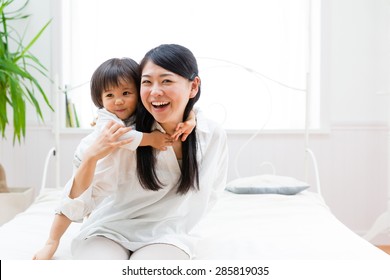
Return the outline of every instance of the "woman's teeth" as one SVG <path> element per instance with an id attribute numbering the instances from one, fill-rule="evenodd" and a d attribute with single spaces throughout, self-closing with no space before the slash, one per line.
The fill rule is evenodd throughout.
<path id="1" fill-rule="evenodd" d="M 152 102 L 152 105 L 155 107 L 160 107 L 165 106 L 169 104 L 169 102 Z"/>

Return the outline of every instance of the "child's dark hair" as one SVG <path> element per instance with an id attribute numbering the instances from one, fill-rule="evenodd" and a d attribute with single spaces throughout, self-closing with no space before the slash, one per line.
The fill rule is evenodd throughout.
<path id="1" fill-rule="evenodd" d="M 142 60 L 140 64 L 141 73 L 147 62 L 150 61 L 159 66 L 165 69 L 181 76 L 191 81 L 198 75 L 198 68 L 196 59 L 190 50 L 182 46 L 174 44 L 163 44 L 149 51 Z M 182 144 L 182 157 L 181 174 L 177 186 L 177 193 L 181 194 L 185 194 L 191 189 L 199 189 L 199 170 L 197 159 L 197 148 L 196 127 Z M 144 188 L 157 191 L 162 188 L 163 184 L 158 178 L 155 169 L 156 161 L 152 147 L 137 147 L 137 173 L 141 184 Z M 140 101 L 137 108 L 136 129 L 143 132 L 150 132 L 155 121 L 152 115 L 146 109 Z M 191 110 L 200 97 L 201 90 L 199 84 L 199 89 L 195 97 L 191 98 L 186 106 L 183 117 L 183 121 L 187 119 Z"/>
<path id="2" fill-rule="evenodd" d="M 99 108 L 103 108 L 102 93 L 112 87 L 118 87 L 123 82 L 134 83 L 137 89 L 137 94 L 139 94 L 140 86 L 140 69 L 138 63 L 133 60 L 129 58 L 113 58 L 104 62 L 97 68 L 93 74 L 90 82 L 91 96 L 93 103 Z"/>

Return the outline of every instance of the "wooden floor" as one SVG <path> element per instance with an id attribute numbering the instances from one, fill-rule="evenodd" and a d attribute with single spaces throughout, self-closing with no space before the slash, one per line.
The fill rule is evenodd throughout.
<path id="1" fill-rule="evenodd" d="M 386 252 L 386 253 L 390 255 L 390 245 L 377 245 L 375 246 L 382 250 Z"/>

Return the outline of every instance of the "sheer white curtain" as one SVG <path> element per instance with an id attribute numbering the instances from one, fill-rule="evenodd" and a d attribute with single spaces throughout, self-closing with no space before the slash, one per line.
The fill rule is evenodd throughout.
<path id="1" fill-rule="evenodd" d="M 303 129 L 305 124 L 305 102 L 306 74 L 309 70 L 309 20 L 310 0 L 212 0 L 185 1 L 181 0 L 151 0 L 147 1 L 123 0 L 70 0 L 62 5 L 69 5 L 64 11 L 64 27 L 65 45 L 63 80 L 69 89 L 68 96 L 75 104 L 82 127 L 88 127 L 96 110 L 90 101 L 89 80 L 96 67 L 105 60 L 114 57 L 130 57 L 139 62 L 147 50 L 163 43 L 178 43 L 190 48 L 198 59 L 202 84 L 202 94 L 198 106 L 211 117 L 223 123 L 226 129 L 259 129 L 263 127 L 270 129 Z M 318 128 L 319 118 L 319 106 L 311 116 L 313 126 Z M 313 95 L 314 104 L 318 104 L 319 96 L 316 90 Z"/>

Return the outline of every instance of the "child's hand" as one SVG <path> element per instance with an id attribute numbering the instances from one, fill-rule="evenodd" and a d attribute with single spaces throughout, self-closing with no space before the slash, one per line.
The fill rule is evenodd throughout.
<path id="1" fill-rule="evenodd" d="M 171 135 L 172 139 L 173 139 L 176 141 L 178 140 L 181 135 L 181 141 L 185 141 L 190 133 L 192 132 L 196 125 L 196 116 L 194 111 L 192 110 L 191 110 L 188 117 L 185 122 L 179 123 L 177 126 L 173 135 Z"/>
<path id="2" fill-rule="evenodd" d="M 176 142 L 181 136 L 181 141 L 183 141 L 184 142 L 188 136 L 192 131 L 196 125 L 196 123 L 194 119 L 191 119 L 179 124 L 176 126 L 175 133 L 171 136 Z"/>
<path id="3" fill-rule="evenodd" d="M 58 247 L 59 243 L 59 241 L 50 241 L 52 242 L 47 242 L 44 247 L 34 254 L 33 258 L 31 259 L 36 260 L 51 260 Z"/>
<path id="4" fill-rule="evenodd" d="M 167 146 L 172 146 L 173 144 L 173 139 L 167 134 L 161 132 L 157 130 L 151 132 L 152 137 L 152 141 L 151 146 L 156 149 L 163 151 L 165 151 L 167 150 Z"/>

